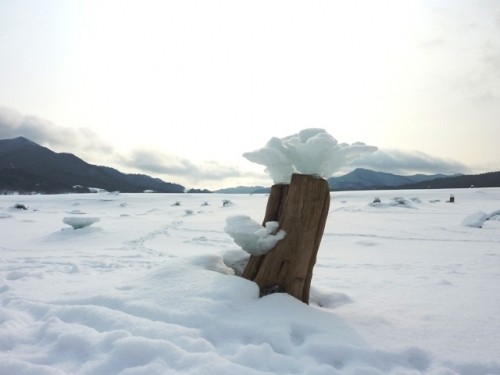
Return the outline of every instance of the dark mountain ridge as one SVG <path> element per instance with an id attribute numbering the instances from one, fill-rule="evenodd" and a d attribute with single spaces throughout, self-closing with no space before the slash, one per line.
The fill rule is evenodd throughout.
<path id="1" fill-rule="evenodd" d="M 500 187 L 500 171 L 495 172 L 490 172 L 472 175 L 464 175 L 454 176 L 413 183 L 400 186 L 399 189 L 433 189 L 456 188 L 469 188 L 476 187 L 480 188 L 489 187 Z"/>
<path id="2" fill-rule="evenodd" d="M 181 185 L 167 182 L 146 175 L 136 174 L 125 174 L 115 169 L 107 167 L 92 165 L 69 153 L 56 153 L 23 137 L 19 137 L 14 139 L 0 140 L 0 191 L 36 192 L 45 193 L 89 192 L 91 188 L 98 188 L 110 191 L 130 192 L 134 193 L 149 190 L 166 193 L 177 193 L 184 192 L 185 188 Z"/>
<path id="3" fill-rule="evenodd" d="M 331 191 L 346 190 L 357 190 L 378 189 L 398 187 L 419 182 L 433 180 L 439 178 L 445 178 L 449 176 L 441 174 L 428 175 L 420 174 L 405 176 L 382 172 L 378 172 L 361 168 L 358 168 L 353 171 L 345 175 L 338 177 L 332 177 L 328 179 L 329 186 Z"/>
<path id="4" fill-rule="evenodd" d="M 500 187 L 500 172 L 491 172 L 473 175 L 468 175 L 454 174 L 449 176 L 441 174 L 428 175 L 418 174 L 408 176 L 404 176 L 358 168 L 351 172 L 345 175 L 337 177 L 332 177 L 327 180 L 331 191 L 368 190 L 385 190 L 396 189 L 400 190 L 415 189 L 423 189 L 458 188 L 481 187 Z M 231 188 L 218 190 L 215 192 L 247 194 L 269 193 L 270 188 L 256 187 L 247 187 L 242 186 Z"/>

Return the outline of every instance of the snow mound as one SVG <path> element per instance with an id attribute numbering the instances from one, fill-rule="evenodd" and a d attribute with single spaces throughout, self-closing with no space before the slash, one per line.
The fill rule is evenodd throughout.
<path id="1" fill-rule="evenodd" d="M 100 218 L 94 217 L 66 217 L 63 219 L 63 223 L 70 225 L 74 230 L 79 229 L 87 227 L 95 223 L 100 221 Z"/>
<path id="2" fill-rule="evenodd" d="M 249 257 L 248 253 L 240 249 L 238 250 L 234 250 L 228 251 L 223 254 L 223 261 L 226 266 L 234 270 L 234 275 L 242 275 L 246 266 L 248 262 Z"/>
<path id="3" fill-rule="evenodd" d="M 235 270 L 227 265 L 226 264 L 223 257 L 219 255 L 211 254 L 206 255 L 198 256 L 192 258 L 191 263 L 193 265 L 199 267 L 203 269 L 220 273 L 224 275 L 235 275 Z"/>
<path id="4" fill-rule="evenodd" d="M 500 220 L 500 210 L 496 210 L 489 214 L 483 213 L 485 212 L 480 211 L 468 216 L 464 219 L 462 223 L 464 226 L 476 228 L 482 228 L 485 222 L 489 220 Z"/>
<path id="5" fill-rule="evenodd" d="M 336 308 L 344 305 L 353 302 L 351 298 L 347 294 L 339 292 L 335 292 L 328 290 L 321 289 L 316 287 L 311 287 L 310 294 L 310 303 L 316 305 L 320 307 L 331 308 Z"/>
<path id="6" fill-rule="evenodd" d="M 488 215 L 481 211 L 470 215 L 465 218 L 462 223 L 464 226 L 477 228 L 481 228 L 484 223 L 485 222 Z"/>
<path id="7" fill-rule="evenodd" d="M 347 166 L 355 159 L 364 154 L 376 151 L 376 147 L 357 142 L 350 145 L 346 143 L 340 143 L 323 129 L 315 128 L 303 129 L 297 134 L 291 135 L 281 139 L 276 137 L 271 138 L 263 148 L 252 152 L 247 152 L 242 155 L 252 162 L 266 166 L 266 171 L 271 177 L 275 183 L 289 183 L 292 173 L 299 173 L 311 175 L 317 175 L 323 178 L 328 178 L 341 168 Z"/>
<path id="8" fill-rule="evenodd" d="M 249 254 L 258 256 L 265 254 L 274 248 L 279 241 L 284 238 L 286 234 L 284 230 L 279 230 L 279 223 L 272 221 L 267 222 L 264 227 L 246 215 L 235 215 L 227 218 L 226 223 L 225 232 L 233 238 L 234 242 Z"/>
<path id="9" fill-rule="evenodd" d="M 411 208 L 415 208 L 412 204 L 412 202 L 418 203 L 422 203 L 421 202 L 418 198 L 413 198 L 409 200 L 403 197 L 395 197 L 390 200 L 390 201 L 386 203 L 382 202 L 379 198 L 375 198 L 369 205 L 373 207 L 396 207 Z"/>

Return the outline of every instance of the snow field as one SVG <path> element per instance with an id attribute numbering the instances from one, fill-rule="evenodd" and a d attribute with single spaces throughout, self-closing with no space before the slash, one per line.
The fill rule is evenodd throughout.
<path id="1" fill-rule="evenodd" d="M 478 228 L 465 225 L 463 221 L 480 211 L 491 214 L 500 208 L 500 189 L 462 190 L 347 192 L 332 193 L 332 204 L 313 277 L 310 306 L 281 293 L 260 298 L 256 285 L 235 275 L 247 256 L 224 231 L 227 217 L 244 214 L 260 223 L 268 197 L 261 195 L 100 194 L 39 196 L 0 196 L 0 374 L 413 374 L 500 374 L 500 222 L 493 217 Z M 63 223 L 65 217 L 99 218 L 98 222 L 77 230 Z M 394 204 L 394 197 L 405 197 L 404 204 Z M 26 205 L 27 211 L 14 208 L 16 202 Z M 445 203 L 451 193 L 457 202 Z M 376 196 L 382 201 L 380 205 L 371 204 Z M 223 207 L 223 200 L 234 203 Z"/>

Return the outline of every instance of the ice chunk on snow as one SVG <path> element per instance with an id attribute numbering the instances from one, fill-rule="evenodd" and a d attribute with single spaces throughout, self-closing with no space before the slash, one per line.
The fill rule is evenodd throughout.
<path id="1" fill-rule="evenodd" d="M 234 242 L 249 254 L 258 256 L 265 254 L 274 248 L 279 241 L 284 238 L 286 234 L 284 230 L 279 230 L 279 223 L 272 221 L 265 223 L 265 228 L 248 216 L 244 215 L 235 215 L 227 218 L 226 223 L 225 232 L 233 238 Z"/>
<path id="2" fill-rule="evenodd" d="M 100 221 L 100 218 L 94 217 L 65 217 L 62 222 L 69 225 L 75 229 L 79 229 L 87 227 L 95 223 Z"/>
<path id="3" fill-rule="evenodd" d="M 500 215 L 500 210 L 496 210 L 489 214 L 487 214 L 481 211 L 474 214 L 470 215 L 463 220 L 462 224 L 465 226 L 478 228 L 482 228 L 485 222 L 494 218 L 493 220 L 497 220 L 496 216 Z"/>
<path id="4" fill-rule="evenodd" d="M 345 166 L 363 154 L 377 151 L 376 147 L 357 142 L 350 145 L 346 143 L 340 143 L 323 129 L 310 128 L 303 130 L 296 134 L 280 139 L 275 137 L 271 138 L 263 148 L 252 152 L 247 152 L 242 155 L 253 162 L 266 166 L 266 171 L 271 177 L 275 183 L 289 183 L 292 174 L 296 172 L 304 174 L 317 175 L 324 178 L 328 178 L 341 168 Z"/>
<path id="5" fill-rule="evenodd" d="M 484 223 L 487 219 L 488 215 L 485 213 L 480 211 L 474 214 L 470 215 L 463 220 L 462 225 L 470 227 L 481 228 Z"/>

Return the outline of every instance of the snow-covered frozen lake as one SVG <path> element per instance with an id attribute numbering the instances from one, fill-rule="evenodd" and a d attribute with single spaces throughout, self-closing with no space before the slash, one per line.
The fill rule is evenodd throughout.
<path id="1" fill-rule="evenodd" d="M 0 196 L 0 374 L 357 374 L 402 374 L 465 375 L 500 374 L 500 216 L 493 216 L 478 229 L 482 217 L 500 209 L 500 189 L 471 189 L 461 190 L 374 191 L 332 193 L 330 211 L 313 276 L 310 306 L 281 293 L 260 298 L 256 285 L 233 274 L 246 255 L 224 231 L 227 216 L 243 214 L 261 222 L 267 201 L 266 195 L 111 194 L 31 196 Z M 92 225 L 76 230 L 71 227 L 87 222 Z M 446 203 L 452 193 L 456 203 Z M 233 202 L 223 207 L 224 198 Z M 376 196 L 381 203 L 371 204 Z M 14 206 L 23 204 L 26 210 Z"/>

